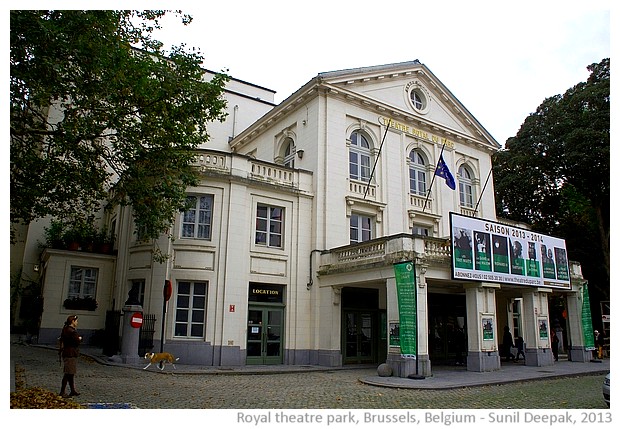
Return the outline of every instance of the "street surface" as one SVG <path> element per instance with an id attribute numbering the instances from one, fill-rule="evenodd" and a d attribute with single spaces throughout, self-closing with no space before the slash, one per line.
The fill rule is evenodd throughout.
<path id="1" fill-rule="evenodd" d="M 342 369 L 314 372 L 271 374 L 182 374 L 105 365 L 83 355 L 79 360 L 76 387 L 82 394 L 73 400 L 85 404 L 101 403 L 124 404 L 141 409 L 402 409 L 505 409 L 606 409 L 601 391 L 604 375 L 582 376 L 476 387 L 435 390 L 401 389 L 372 386 L 362 383 L 358 379 L 377 374 L 375 369 Z M 55 350 L 32 346 L 11 344 L 11 358 L 17 368 L 23 369 L 25 387 L 40 387 L 55 392 L 59 391 L 62 372 Z M 248 421 L 247 426 L 257 427 Z"/>

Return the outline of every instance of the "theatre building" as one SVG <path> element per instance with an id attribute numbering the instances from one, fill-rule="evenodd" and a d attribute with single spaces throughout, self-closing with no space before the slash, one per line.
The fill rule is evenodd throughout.
<path id="1" fill-rule="evenodd" d="M 100 220 L 116 232 L 115 254 L 105 255 L 46 248 L 40 256 L 24 250 L 24 267 L 36 266 L 43 283 L 44 308 L 38 342 L 52 342 L 67 315 L 76 311 L 63 308 L 63 301 L 77 290 L 94 296 L 99 304 L 95 310 L 79 310 L 81 331 L 95 333 L 104 329 L 113 311 L 124 312 L 128 304 L 139 304 L 144 315 L 155 317 L 153 344 L 158 351 L 163 332 L 163 347 L 188 364 L 223 366 L 274 364 L 339 366 L 353 364 L 389 364 L 396 376 L 431 375 L 433 365 L 454 364 L 461 340 L 464 363 L 469 371 L 494 371 L 504 363 L 499 354 L 504 327 L 525 340 L 525 365 L 553 366 L 549 328 L 553 324 L 548 301 L 557 295 L 564 305 L 563 348 L 573 361 L 590 360 L 584 348 L 581 318 L 583 280 L 578 263 L 568 261 L 563 241 L 547 237 L 496 217 L 490 158 L 501 146 L 426 66 L 417 61 L 320 73 L 279 104 L 273 103 L 273 91 L 234 79 L 227 85 L 228 119 L 211 127 L 212 139 L 197 152 L 196 164 L 202 179 L 200 186 L 186 190 L 194 208 L 177 216 L 173 229 L 156 243 L 140 241 L 134 230 L 130 208 L 119 208 L 101 215 Z M 555 261 L 563 273 L 545 279 L 542 243 L 553 243 Z M 398 269 L 405 266 L 411 288 L 409 295 L 399 292 Z M 162 289 L 169 280 L 173 292 L 165 305 Z M 153 259 L 154 248 L 170 256 L 162 263 Z M 414 352 L 401 349 L 414 335 Z M 524 255 L 517 263 L 513 251 L 517 243 Z M 404 311 L 406 299 L 414 297 L 415 308 Z M 24 240 L 26 249 L 36 233 Z M 434 174 L 439 163 L 442 174 Z"/>

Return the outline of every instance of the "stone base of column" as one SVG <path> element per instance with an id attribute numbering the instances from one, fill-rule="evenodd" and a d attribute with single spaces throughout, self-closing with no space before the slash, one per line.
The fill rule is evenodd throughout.
<path id="1" fill-rule="evenodd" d="M 428 355 L 418 355 L 417 372 L 416 371 L 416 359 L 402 357 L 398 354 L 388 354 L 386 362 L 392 369 L 394 377 L 406 378 L 412 375 L 417 375 L 427 377 L 432 376 L 430 361 Z"/>
<path id="2" fill-rule="evenodd" d="M 500 357 L 497 351 L 485 352 L 487 351 L 467 351 L 467 370 L 475 372 L 490 372 L 495 371 L 500 369 Z"/>
<path id="3" fill-rule="evenodd" d="M 525 348 L 525 365 L 528 366 L 539 366 L 537 367 L 552 366 L 554 363 L 554 359 L 553 354 L 550 348 L 535 349 L 531 349 Z"/>
<path id="4" fill-rule="evenodd" d="M 594 357 L 593 351 L 585 350 L 585 346 L 570 346 L 568 352 L 569 360 L 575 362 L 587 362 L 591 361 Z"/>

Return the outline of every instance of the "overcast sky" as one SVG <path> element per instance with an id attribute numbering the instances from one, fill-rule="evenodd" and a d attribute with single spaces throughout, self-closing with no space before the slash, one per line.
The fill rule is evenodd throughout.
<path id="1" fill-rule="evenodd" d="M 184 43 L 190 47 L 199 47 L 205 58 L 204 68 L 215 71 L 227 69 L 231 76 L 276 91 L 275 101 L 280 102 L 321 72 L 409 61 L 418 59 L 432 71 L 495 138 L 502 146 L 507 138 L 515 135 L 526 117 L 548 97 L 565 91 L 588 77 L 587 66 L 610 56 L 610 11 L 612 0 L 563 1 L 547 0 L 521 0 L 513 6 L 498 6 L 507 2 L 479 0 L 459 1 L 433 1 L 399 0 L 383 1 L 321 0 L 299 1 L 289 0 L 237 1 L 202 4 L 195 2 L 164 2 L 167 8 L 179 8 L 193 16 L 194 22 L 186 28 L 172 20 L 164 21 L 165 29 L 157 37 L 168 45 Z M 158 7 L 157 2 L 147 7 Z"/>

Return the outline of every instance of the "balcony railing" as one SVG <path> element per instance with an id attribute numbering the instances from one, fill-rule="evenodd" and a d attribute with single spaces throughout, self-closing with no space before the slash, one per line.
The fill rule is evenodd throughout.
<path id="1" fill-rule="evenodd" d="M 408 234 L 400 234 L 393 236 L 380 238 L 361 243 L 336 248 L 322 254 L 319 271 L 322 274 L 334 273 L 359 269 L 364 266 L 389 265 L 404 259 L 415 258 L 422 258 L 448 264 L 451 256 L 450 239 L 412 236 Z"/>
<path id="2" fill-rule="evenodd" d="M 367 183 L 361 183 L 353 181 L 349 181 L 349 192 L 353 195 L 359 197 L 363 197 L 370 198 L 374 200 L 376 199 L 376 185 L 372 184 L 368 185 Z"/>
<path id="3" fill-rule="evenodd" d="M 272 164 L 261 162 L 253 159 L 250 163 L 250 174 L 252 178 L 289 187 L 295 187 L 294 175 L 294 171 L 286 167 L 280 167 Z"/>
<path id="4" fill-rule="evenodd" d="M 228 160 L 227 155 L 221 153 L 213 152 L 204 152 L 197 156 L 194 165 L 198 166 L 200 170 L 204 172 L 207 169 L 223 171 L 229 171 Z"/>
<path id="5" fill-rule="evenodd" d="M 410 194 L 410 206 L 419 211 L 427 210 L 432 211 L 433 203 L 433 199 L 429 196 L 428 201 L 425 196 L 414 194 Z"/>

